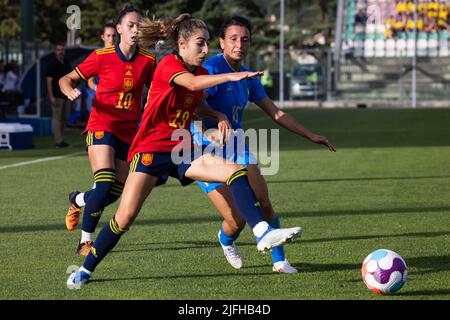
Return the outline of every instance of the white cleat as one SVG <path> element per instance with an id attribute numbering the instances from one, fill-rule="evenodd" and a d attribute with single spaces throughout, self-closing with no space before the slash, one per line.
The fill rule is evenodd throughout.
<path id="1" fill-rule="evenodd" d="M 81 267 L 80 269 L 71 273 L 66 283 L 68 288 L 71 289 L 79 289 L 88 282 L 90 278 L 90 274 L 87 274 L 89 273 L 83 271 Z"/>
<path id="2" fill-rule="evenodd" d="M 225 246 L 221 244 L 220 241 L 220 230 L 219 233 L 219 243 L 220 243 L 222 248 L 225 256 L 227 260 L 232 267 L 236 269 L 239 269 L 243 267 L 243 260 L 241 255 L 239 251 L 236 247 L 235 243 L 234 243 L 230 246 Z"/>
<path id="3" fill-rule="evenodd" d="M 291 265 L 290 264 L 287 260 L 283 260 L 285 261 L 281 261 L 274 263 L 272 270 L 273 272 L 284 273 L 289 273 L 287 274 L 293 273 L 297 273 L 298 271 L 296 268 Z"/>
<path id="4" fill-rule="evenodd" d="M 275 247 L 282 245 L 282 244 L 292 242 L 298 239 L 301 235 L 303 231 L 301 227 L 294 227 L 292 228 L 288 228 L 272 229 L 267 231 L 262 237 L 263 238 L 258 239 L 257 247 L 258 251 L 263 252 L 270 250 Z"/>

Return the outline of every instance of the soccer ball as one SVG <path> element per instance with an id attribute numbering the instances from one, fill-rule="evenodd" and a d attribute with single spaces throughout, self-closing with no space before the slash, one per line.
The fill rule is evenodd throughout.
<path id="1" fill-rule="evenodd" d="M 397 253 L 387 249 L 379 249 L 369 254 L 365 259 L 362 266 L 362 277 L 364 282 L 369 289 L 379 294 L 393 294 L 403 287 L 407 279 L 407 267 L 403 258 Z"/>

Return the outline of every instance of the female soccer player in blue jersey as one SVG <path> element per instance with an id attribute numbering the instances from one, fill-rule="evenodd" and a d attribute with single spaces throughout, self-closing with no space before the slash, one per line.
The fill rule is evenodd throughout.
<path id="1" fill-rule="evenodd" d="M 306 138 L 312 142 L 325 145 L 330 151 L 336 151 L 326 137 L 314 134 L 297 122 L 293 117 L 279 109 L 267 95 L 259 80 L 259 79 L 236 82 L 229 82 L 204 90 L 208 95 L 206 101 L 209 106 L 218 111 L 227 115 L 233 129 L 241 129 L 242 113 L 248 102 L 253 102 L 263 110 L 276 123 L 301 136 Z M 210 74 L 218 74 L 245 71 L 249 70 L 241 64 L 248 52 L 251 42 L 251 25 L 249 20 L 240 16 L 233 16 L 224 22 L 220 36 L 220 46 L 223 51 L 205 62 L 204 66 Z M 240 253 L 236 247 L 235 242 L 245 225 L 245 221 L 240 217 L 232 198 L 228 187 L 222 183 L 210 183 L 197 181 L 201 188 L 220 212 L 224 220 L 220 229 L 218 237 L 226 258 L 233 267 L 239 270 L 244 264 Z M 246 145 L 244 153 L 236 150 L 240 143 L 235 143 L 231 156 L 236 163 L 247 166 L 249 174 L 249 180 L 263 213 L 264 217 L 273 228 L 280 228 L 280 219 L 275 213 L 269 198 L 267 185 L 260 171 L 255 158 Z M 294 273 L 298 271 L 286 260 L 283 246 L 272 249 L 273 271 L 283 273 Z M 197 144 L 209 144 L 207 137 L 196 139 L 198 130 L 192 124 L 191 129 Z M 203 129 L 210 129 L 218 126 L 212 121 L 203 121 Z M 222 155 L 230 159 L 230 151 L 225 151 Z"/>

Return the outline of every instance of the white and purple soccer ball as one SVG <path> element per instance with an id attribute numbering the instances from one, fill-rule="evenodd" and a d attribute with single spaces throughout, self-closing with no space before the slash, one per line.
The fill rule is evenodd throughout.
<path id="1" fill-rule="evenodd" d="M 393 294 L 402 288 L 407 279 L 407 266 L 403 258 L 397 253 L 387 249 L 379 249 L 369 254 L 365 259 L 362 266 L 362 277 L 367 287 L 371 290 L 379 294 Z"/>

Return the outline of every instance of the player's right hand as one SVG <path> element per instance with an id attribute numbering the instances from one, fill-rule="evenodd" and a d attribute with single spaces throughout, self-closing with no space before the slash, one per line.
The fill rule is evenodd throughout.
<path id="1" fill-rule="evenodd" d="M 314 136 L 310 137 L 311 141 L 315 143 L 325 145 L 330 151 L 335 152 L 336 152 L 336 150 L 335 148 L 328 139 L 324 136 L 316 135 L 312 135 Z"/>
<path id="2" fill-rule="evenodd" d="M 80 97 L 81 95 L 81 93 L 79 89 L 75 88 L 74 89 L 67 93 L 67 96 L 70 101 L 74 101 Z"/>
<path id="3" fill-rule="evenodd" d="M 249 72 L 251 71 L 245 71 L 243 72 L 238 72 L 230 73 L 229 76 L 229 81 L 239 81 L 245 79 L 252 79 L 255 77 L 264 75 L 262 71 Z"/>

